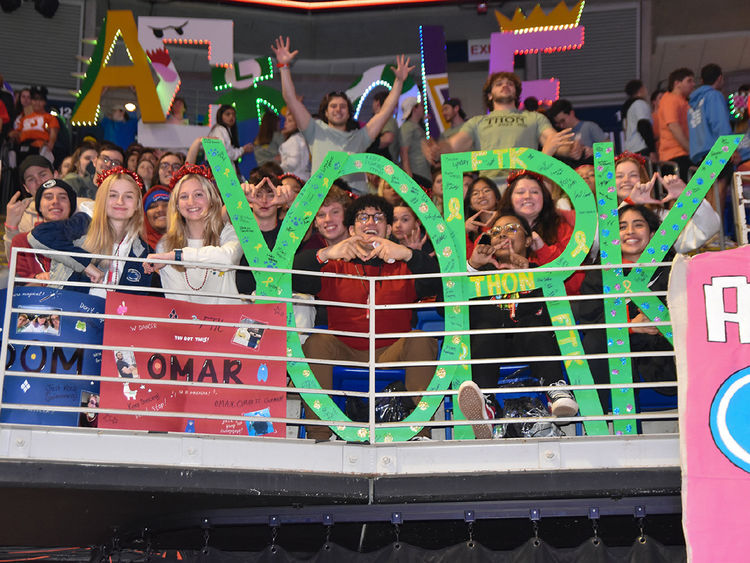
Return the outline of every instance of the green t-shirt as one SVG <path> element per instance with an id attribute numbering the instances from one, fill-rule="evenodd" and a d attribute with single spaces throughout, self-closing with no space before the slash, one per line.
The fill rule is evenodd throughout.
<path id="1" fill-rule="evenodd" d="M 423 154 L 422 149 L 422 141 L 426 139 L 425 131 L 418 125 L 412 121 L 406 120 L 402 125 L 399 132 L 399 140 L 401 147 L 408 149 L 408 156 L 412 174 L 421 176 L 427 179 L 431 179 L 431 173 L 430 166 Z"/>
<path id="2" fill-rule="evenodd" d="M 490 150 L 520 147 L 538 149 L 542 133 L 551 126 L 549 120 L 543 115 L 537 112 L 516 110 L 497 110 L 485 115 L 472 117 L 462 126 L 461 131 L 465 132 L 472 138 L 474 150 Z"/>

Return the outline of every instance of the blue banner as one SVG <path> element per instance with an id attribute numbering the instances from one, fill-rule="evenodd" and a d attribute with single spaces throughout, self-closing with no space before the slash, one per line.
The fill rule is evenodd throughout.
<path id="1" fill-rule="evenodd" d="M 99 376 L 101 366 L 101 351 L 56 345 L 60 343 L 102 344 L 104 320 L 100 318 L 84 318 L 59 315 L 64 311 L 103 314 L 105 300 L 84 293 L 37 287 L 23 287 L 13 290 L 13 307 L 29 311 L 13 313 L 8 327 L 9 339 L 23 340 L 23 343 L 9 344 L 6 370 L 25 372 L 22 376 L 5 376 L 2 393 L 3 404 L 40 405 L 38 410 L 3 409 L 0 413 L 0 422 L 62 426 L 77 426 L 81 417 L 78 412 L 53 412 L 44 410 L 44 406 L 86 406 L 92 398 L 98 404 L 99 383 L 81 376 Z M 75 375 L 69 379 L 53 379 L 38 377 L 39 373 Z"/>

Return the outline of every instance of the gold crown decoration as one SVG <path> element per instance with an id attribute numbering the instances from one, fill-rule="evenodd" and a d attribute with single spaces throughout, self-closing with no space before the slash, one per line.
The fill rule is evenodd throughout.
<path id="1" fill-rule="evenodd" d="M 538 31 L 567 29 L 577 27 L 585 4 L 585 0 L 580 0 L 576 5 L 569 9 L 563 0 L 548 14 L 545 14 L 540 5 L 536 5 L 527 17 L 518 6 L 510 19 L 495 9 L 496 18 L 502 32 L 526 33 Z"/>

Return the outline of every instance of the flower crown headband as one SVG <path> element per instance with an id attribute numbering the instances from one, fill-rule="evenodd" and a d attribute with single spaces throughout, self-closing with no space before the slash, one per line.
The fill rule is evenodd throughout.
<path id="1" fill-rule="evenodd" d="M 172 191 L 177 183 L 186 175 L 194 174 L 202 176 L 215 185 L 213 174 L 208 166 L 185 163 L 173 175 L 169 184 L 169 190 Z"/>
<path id="2" fill-rule="evenodd" d="M 108 177 L 115 174 L 124 174 L 130 176 L 136 183 L 143 194 L 144 188 L 144 182 L 138 174 L 121 166 L 116 166 L 97 174 L 95 181 L 97 187 L 101 186 L 104 180 Z"/>
<path id="3" fill-rule="evenodd" d="M 544 180 L 542 176 L 534 172 L 527 170 L 518 170 L 509 174 L 507 181 L 508 185 L 509 185 L 518 179 L 522 177 L 528 177 L 533 179 L 538 182 L 540 186 L 544 186 Z"/>
<path id="4" fill-rule="evenodd" d="M 646 168 L 646 159 L 643 155 L 627 151 L 620 154 L 615 157 L 615 166 L 622 160 L 627 159 L 632 159 L 638 162 L 642 167 Z"/>

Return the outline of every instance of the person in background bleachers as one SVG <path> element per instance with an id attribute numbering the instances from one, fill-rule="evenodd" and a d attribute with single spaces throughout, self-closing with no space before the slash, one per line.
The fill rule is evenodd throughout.
<path id="1" fill-rule="evenodd" d="M 222 141 L 229 157 L 235 163 L 246 153 L 253 152 L 254 148 L 253 143 L 248 143 L 242 146 L 239 145 L 239 137 L 236 120 L 236 111 L 233 106 L 224 104 L 217 110 L 216 123 L 211 129 L 208 134 L 208 138 L 216 138 Z"/>
<path id="2" fill-rule="evenodd" d="M 440 136 L 441 139 L 447 139 L 458 132 L 466 121 L 467 116 L 461 106 L 461 100 L 457 98 L 452 98 L 445 101 L 442 106 L 441 110 L 443 117 L 449 125 L 442 133 Z"/>
<path id="3" fill-rule="evenodd" d="M 576 173 L 583 179 L 594 194 L 596 193 L 596 188 L 595 173 L 594 166 L 590 164 L 586 164 L 580 166 L 576 168 Z"/>
<path id="4" fill-rule="evenodd" d="M 151 159 L 142 155 L 138 162 L 136 169 L 136 173 L 143 179 L 144 189 L 148 190 L 154 185 L 158 179 L 158 176 L 154 165 Z"/>
<path id="5" fill-rule="evenodd" d="M 162 186 L 169 186 L 174 173 L 178 171 L 184 163 L 182 156 L 173 152 L 165 152 L 159 159 L 156 168 L 157 178 L 154 179 L 154 184 L 158 184 Z"/>
<path id="6" fill-rule="evenodd" d="M 102 142 L 99 147 L 99 152 L 94 161 L 94 170 L 92 175 L 90 166 L 84 171 L 79 171 L 77 176 L 68 175 L 65 179 L 73 188 L 76 192 L 79 198 L 95 198 L 97 190 L 97 186 L 95 182 L 96 177 L 111 168 L 124 165 L 124 152 L 120 147 L 108 142 Z"/>
<path id="7" fill-rule="evenodd" d="M 253 144 L 256 161 L 258 166 L 261 166 L 267 162 L 276 160 L 283 137 L 279 129 L 280 120 L 278 115 L 273 111 L 266 111 L 263 115 L 261 119 L 258 132 Z"/>
<path id="8" fill-rule="evenodd" d="M 689 133 L 687 117 L 688 109 L 688 98 L 695 87 L 694 72 L 686 68 L 679 68 L 670 73 L 668 90 L 659 102 L 657 111 L 659 128 L 659 146 L 658 153 L 660 162 L 670 160 L 676 162 L 679 168 L 679 174 L 684 182 L 688 181 L 687 174 L 692 162 L 689 156 L 690 147 L 689 142 Z"/>
<path id="9" fill-rule="evenodd" d="M 311 173 L 310 158 L 310 151 L 304 138 L 298 129 L 297 124 L 292 113 L 287 110 L 285 114 L 285 118 L 284 125 L 281 131 L 284 139 L 278 148 L 278 152 L 280 160 L 280 165 L 284 172 L 292 174 L 306 182 L 310 177 Z"/>
<path id="10" fill-rule="evenodd" d="M 32 112 L 22 116 L 14 132 L 19 145 L 19 154 L 22 158 L 31 154 L 40 154 L 52 162 L 54 158 L 52 153 L 60 128 L 58 120 L 45 110 L 47 98 L 47 89 L 43 86 L 33 86 L 30 90 Z"/>
<path id="11" fill-rule="evenodd" d="M 62 177 L 66 175 L 72 171 L 73 167 L 73 156 L 69 155 L 64 158 L 61 162 L 58 169 L 58 176 Z"/>
<path id="12" fill-rule="evenodd" d="M 660 125 L 658 119 L 658 110 L 659 104 L 665 93 L 665 91 L 661 89 L 657 89 L 652 93 L 650 98 L 651 112 L 651 118 L 654 133 L 657 152 L 657 157 L 659 152 L 659 145 Z"/>
<path id="13" fill-rule="evenodd" d="M 79 211 L 66 220 L 43 223 L 34 228 L 29 237 L 29 244 L 34 248 L 67 252 L 112 255 L 117 259 L 104 259 L 79 256 L 53 255 L 50 280 L 57 281 L 103 283 L 147 287 L 151 286 L 151 272 L 146 272 L 142 262 L 130 261 L 129 258 L 145 258 L 151 249 L 143 238 L 144 215 L 142 205 L 142 182 L 139 176 L 119 166 L 107 170 L 96 178 L 100 184 L 97 192 L 92 216 Z M 89 294 L 106 297 L 106 290 L 102 288 L 89 288 Z M 70 287 L 78 291 L 88 291 L 85 287 Z"/>
<path id="14" fill-rule="evenodd" d="M 430 173 L 430 165 L 422 153 L 422 144 L 426 139 L 424 127 L 424 108 L 417 97 L 408 97 L 402 101 L 403 122 L 399 131 L 399 138 L 401 161 L 401 167 L 408 175 L 413 177 L 419 184 L 429 183 Z"/>
<path id="15" fill-rule="evenodd" d="M 721 67 L 715 64 L 708 64 L 701 69 L 701 75 L 702 85 L 691 93 L 689 99 L 688 119 L 690 150 L 690 158 L 695 165 L 700 165 L 719 136 L 732 134 L 732 129 L 727 101 L 722 91 L 724 84 L 724 77 Z M 725 207 L 727 196 L 727 188 L 732 179 L 734 164 L 738 163 L 739 154 L 735 153 L 716 178 L 706 197 L 710 204 L 715 207 L 714 190 L 718 190 L 719 208 L 715 210 L 722 216 Z"/>
<path id="16" fill-rule="evenodd" d="M 625 92 L 628 97 L 621 110 L 622 121 L 625 139 L 624 144 L 624 151 L 639 153 L 655 162 L 657 162 L 656 143 L 651 115 L 651 109 L 648 102 L 648 90 L 641 80 L 635 79 L 628 82 L 625 87 Z"/>
<path id="17" fill-rule="evenodd" d="M 188 125 L 190 120 L 185 116 L 187 109 L 186 103 L 183 97 L 176 96 L 172 103 L 169 114 L 167 117 L 167 123 L 179 125 Z"/>
<path id="18" fill-rule="evenodd" d="M 431 199 L 439 211 L 442 215 L 444 211 L 443 196 L 442 172 L 439 168 L 432 168 L 432 184 L 430 192 Z"/>
<path id="19" fill-rule="evenodd" d="M 571 150 L 571 157 L 575 160 L 585 160 L 591 158 L 593 154 L 593 144 L 596 142 L 603 142 L 609 140 L 608 135 L 595 123 L 591 121 L 583 121 L 577 118 L 573 107 L 570 101 L 563 99 L 558 99 L 552 104 L 547 112 L 547 118 L 560 130 L 564 130 L 569 129 L 574 135 L 574 146 Z M 582 151 L 581 155 L 577 156 L 578 146 Z"/>
<path id="20" fill-rule="evenodd" d="M 128 112 L 123 104 L 117 104 L 112 107 L 111 113 L 109 117 L 105 116 L 101 120 L 100 126 L 102 130 L 102 140 L 110 142 L 118 146 L 123 147 L 129 146 L 134 142 L 137 132 L 139 118 L 137 112 Z"/>
<path id="21" fill-rule="evenodd" d="M 134 172 L 136 171 L 138 161 L 140 158 L 140 154 L 143 147 L 138 144 L 132 144 L 126 149 L 125 162 L 124 166 L 128 169 Z"/>
<path id="22" fill-rule="evenodd" d="M 67 182 L 71 178 L 75 176 L 83 178 L 89 177 L 95 174 L 95 167 L 94 163 L 98 155 L 98 151 L 96 145 L 88 142 L 84 142 L 76 148 L 72 156 L 72 167 L 69 173 L 60 176 Z"/>
<path id="23" fill-rule="evenodd" d="M 342 150 L 351 153 L 364 152 L 378 135 L 389 118 L 393 115 L 404 81 L 413 67 L 409 66 L 410 59 L 401 56 L 397 57 L 397 66 L 394 70 L 395 79 L 391 90 L 379 112 L 370 119 L 364 128 L 360 129 L 353 117 L 354 112 L 351 102 L 343 92 L 331 92 L 321 100 L 318 118 L 313 119 L 309 112 L 298 98 L 293 84 L 290 66 L 299 51 L 291 51 L 289 38 L 278 37 L 271 47 L 276 57 L 282 84 L 282 93 L 287 106 L 294 115 L 296 123 L 308 143 L 311 152 L 312 170 L 317 170 L 330 150 Z M 363 175 L 348 180 L 355 193 L 367 193 L 368 188 Z"/>
<path id="24" fill-rule="evenodd" d="M 207 167 L 186 164 L 173 176 L 171 192 L 168 208 L 167 231 L 158 244 L 155 253 L 148 256 L 148 260 L 168 260 L 205 263 L 205 267 L 186 266 L 148 262 L 144 263 L 144 270 L 149 273 L 159 271 L 161 286 L 166 289 L 173 289 L 189 292 L 185 294 L 165 293 L 166 298 L 197 303 L 216 304 L 238 304 L 239 300 L 228 297 L 238 293 L 235 281 L 235 270 L 228 267 L 238 263 L 242 254 L 242 249 L 234 227 L 222 217 L 222 200 L 211 173 Z M 223 295 L 227 297 L 214 296 L 207 293 Z"/>
<path id="25" fill-rule="evenodd" d="M 392 114 L 383 127 L 380 133 L 366 151 L 381 155 L 395 163 L 399 162 L 400 155 L 399 132 L 398 122 Z M 372 106 L 372 112 L 374 116 L 380 111 L 388 95 L 388 91 L 380 90 L 373 95 Z"/>

